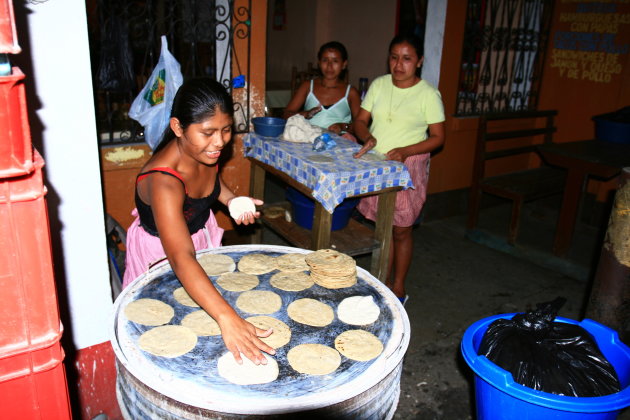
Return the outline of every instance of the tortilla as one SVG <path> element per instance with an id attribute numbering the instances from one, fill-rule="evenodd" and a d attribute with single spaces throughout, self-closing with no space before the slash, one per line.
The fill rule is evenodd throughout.
<path id="1" fill-rule="evenodd" d="M 368 325 L 374 323 L 378 318 L 380 314 L 380 309 L 374 301 L 373 296 L 352 296 L 344 299 L 337 307 L 337 316 L 344 323 L 352 325 Z"/>
<path id="2" fill-rule="evenodd" d="M 277 267 L 280 271 L 287 272 L 299 272 L 308 271 L 309 267 L 306 263 L 305 258 L 305 254 L 295 253 L 289 253 L 280 256 L 276 258 L 276 263 Z"/>
<path id="3" fill-rule="evenodd" d="M 232 383 L 239 385 L 245 385 L 262 384 L 272 382 L 278 377 L 279 371 L 277 362 L 267 354 L 263 354 L 267 360 L 267 364 L 256 365 L 241 353 L 242 365 L 236 362 L 232 353 L 227 352 L 218 359 L 217 367 L 220 376 Z"/>
<path id="4" fill-rule="evenodd" d="M 214 336 L 221 335 L 221 330 L 217 322 L 208 314 L 203 310 L 199 310 L 190 313 L 183 318 L 181 322 L 181 325 L 190 329 L 195 332 L 198 336 Z"/>
<path id="5" fill-rule="evenodd" d="M 198 261 L 208 276 L 217 276 L 225 273 L 232 272 L 236 269 L 236 265 L 234 261 L 230 256 L 223 254 L 215 254 L 209 253 L 203 255 L 198 258 Z"/>
<path id="6" fill-rule="evenodd" d="M 309 298 L 297 299 L 287 307 L 287 312 L 290 318 L 297 322 L 307 325 L 319 327 L 323 327 L 330 324 L 334 319 L 334 312 L 330 306 L 317 300 Z"/>
<path id="7" fill-rule="evenodd" d="M 291 331 L 287 324 L 275 318 L 267 316 L 254 316 L 245 319 L 261 330 L 273 329 L 273 333 L 267 337 L 259 337 L 264 343 L 275 349 L 279 348 L 285 345 L 290 341 L 291 335 Z"/>
<path id="8" fill-rule="evenodd" d="M 250 290 L 259 285 L 259 281 L 256 275 L 239 272 L 233 272 L 229 273 L 223 274 L 217 279 L 217 284 L 227 291 L 231 291 L 238 292 Z"/>
<path id="9" fill-rule="evenodd" d="M 323 163 L 330 163 L 335 161 L 332 157 L 326 155 L 312 154 L 306 156 L 306 159 L 312 161 L 312 162 Z"/>
<path id="10" fill-rule="evenodd" d="M 314 344 L 302 344 L 290 349 L 287 355 L 287 360 L 293 369 L 300 373 L 315 375 L 325 375 L 333 372 L 341 365 L 341 357 L 338 351 L 330 347 L 320 344 Z"/>
<path id="11" fill-rule="evenodd" d="M 336 289 L 350 287 L 356 284 L 356 261 L 351 257 L 332 249 L 322 249 L 306 255 L 305 260 L 309 267 L 313 281 L 320 286 L 331 289 Z"/>
<path id="12" fill-rule="evenodd" d="M 386 160 L 386 156 L 377 152 L 372 152 L 370 151 L 365 154 L 358 159 L 369 162 L 380 161 Z"/>
<path id="13" fill-rule="evenodd" d="M 303 272 L 281 272 L 273 275 L 270 279 L 270 285 L 280 290 L 296 292 L 304 290 L 312 287 L 314 283 L 310 276 Z"/>
<path id="14" fill-rule="evenodd" d="M 275 258 L 267 255 L 254 253 L 255 254 L 248 254 L 244 256 L 239 260 L 238 267 L 239 271 L 244 272 L 250 274 L 254 274 L 258 275 L 267 273 L 276 269 L 276 265 Z"/>
<path id="15" fill-rule="evenodd" d="M 335 339 L 335 348 L 343 355 L 350 359 L 358 361 L 367 361 L 373 359 L 382 353 L 383 349 L 383 345 L 377 337 L 368 331 L 360 330 L 348 330 L 338 335 Z"/>
<path id="16" fill-rule="evenodd" d="M 170 358 L 178 357 L 191 351 L 197 345 L 197 335 L 190 329 L 184 326 L 172 325 L 164 325 L 149 330 L 141 335 L 138 340 L 138 344 L 141 349 L 155 355 Z"/>
<path id="17" fill-rule="evenodd" d="M 278 311 L 282 305 L 281 297 L 277 294 L 271 291 L 253 290 L 252 290 L 241 293 L 236 301 L 236 306 L 244 312 L 256 314 L 270 314 Z"/>
<path id="18" fill-rule="evenodd" d="M 284 215 L 286 210 L 285 208 L 278 206 L 271 206 L 263 208 L 262 213 L 265 217 L 273 219 Z"/>
<path id="19" fill-rule="evenodd" d="M 174 309 L 169 305 L 159 300 L 146 298 L 142 298 L 131 302 L 125 308 L 125 315 L 129 320 L 139 324 L 150 326 L 157 326 L 166 324 L 171 320 L 174 315 Z"/>

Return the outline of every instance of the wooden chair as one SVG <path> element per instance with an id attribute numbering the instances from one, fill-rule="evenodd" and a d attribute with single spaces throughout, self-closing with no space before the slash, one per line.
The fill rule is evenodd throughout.
<path id="1" fill-rule="evenodd" d="M 470 190 L 467 229 L 474 230 L 478 222 L 482 193 L 486 193 L 512 200 L 512 210 L 507 243 L 514 244 L 518 234 L 521 209 L 524 202 L 545 197 L 558 193 L 563 190 L 566 171 L 545 164 L 541 161 L 541 166 L 536 168 L 510 171 L 494 176 L 486 176 L 486 165 L 488 161 L 497 162 L 501 159 L 522 157 L 524 167 L 532 153 L 536 153 L 541 136 L 544 143 L 551 143 L 556 129 L 553 121 L 558 111 L 551 110 L 547 111 L 527 111 L 516 113 L 499 113 L 480 115 L 474 159 L 472 182 Z M 544 120 L 544 127 L 540 127 L 540 120 Z"/>

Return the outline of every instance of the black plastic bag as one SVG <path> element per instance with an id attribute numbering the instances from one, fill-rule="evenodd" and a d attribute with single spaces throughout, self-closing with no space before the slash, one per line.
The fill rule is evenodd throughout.
<path id="1" fill-rule="evenodd" d="M 533 389 L 564 396 L 589 397 L 609 395 L 620 391 L 620 384 L 614 369 L 602 354 L 592 336 L 582 326 L 561 322 L 554 322 L 557 312 L 567 299 L 558 298 L 554 301 L 536 305 L 538 310 L 517 314 L 511 319 L 499 319 L 490 324 L 479 347 L 478 354 L 483 355 L 498 366 L 511 373 L 515 382 Z"/>

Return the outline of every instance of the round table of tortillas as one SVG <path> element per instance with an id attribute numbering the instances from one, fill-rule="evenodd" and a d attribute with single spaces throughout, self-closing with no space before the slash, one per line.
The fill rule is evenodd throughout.
<path id="1" fill-rule="evenodd" d="M 410 329 L 407 314 L 393 293 L 364 269 L 357 267 L 357 283 L 352 286 L 338 289 L 327 289 L 316 284 L 299 292 L 284 291 L 273 287 L 268 280 L 277 270 L 257 276 L 260 282 L 254 290 L 272 291 L 281 296 L 282 304 L 280 310 L 268 315 L 285 323 L 291 330 L 290 342 L 276 350 L 274 358 L 278 365 L 278 377 L 272 382 L 253 385 L 236 385 L 218 374 L 217 360 L 228 351 L 220 336 L 200 336 L 194 349 L 178 357 L 156 356 L 139 348 L 139 336 L 155 327 L 135 323 L 125 316 L 125 306 L 138 299 L 145 298 L 160 300 L 174 308 L 174 315 L 167 325 L 178 325 L 187 314 L 199 309 L 179 304 L 172 292 L 182 286 L 166 260 L 139 277 L 123 291 L 115 301 L 111 340 L 117 361 L 117 397 L 124 417 L 128 419 L 144 418 L 177 419 L 220 418 L 232 419 L 292 417 L 290 413 L 305 412 L 330 418 L 392 419 L 398 403 L 403 356 L 408 346 Z M 287 351 L 301 344 L 316 343 L 335 348 L 335 338 L 346 330 L 362 329 L 376 336 L 384 346 L 381 354 L 369 361 L 355 361 L 341 355 L 341 364 L 334 372 L 323 375 L 310 375 L 296 372 L 287 361 Z M 333 322 L 323 328 L 297 323 L 288 316 L 287 305 L 301 298 L 315 299 L 330 306 L 335 312 Z M 351 296 L 371 296 L 380 310 L 378 317 L 372 324 L 359 326 L 343 323 L 337 315 L 338 304 Z M 311 250 L 271 245 L 241 245 L 224 247 L 198 252 L 197 258 L 216 253 L 229 255 L 237 263 L 244 255 L 263 254 L 276 257 L 289 253 L 309 254 Z M 218 276 L 208 276 L 223 296 L 244 319 L 254 314 L 243 313 L 235 304 L 240 293 L 223 290 L 216 283 Z"/>

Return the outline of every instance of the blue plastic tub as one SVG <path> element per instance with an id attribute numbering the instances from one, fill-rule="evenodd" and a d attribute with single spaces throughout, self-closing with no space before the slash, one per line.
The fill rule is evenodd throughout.
<path id="1" fill-rule="evenodd" d="M 282 134 L 284 130 L 287 121 L 281 118 L 269 117 L 256 117 L 251 120 L 254 126 L 254 130 L 257 134 L 268 137 L 276 137 Z"/>
<path id="2" fill-rule="evenodd" d="M 288 187 L 286 191 L 286 199 L 292 204 L 294 221 L 300 226 L 306 229 L 312 229 L 313 218 L 315 205 L 314 200 L 308 197 L 292 187 Z M 344 228 L 348 223 L 353 210 L 358 205 L 359 199 L 346 199 L 336 207 L 333 213 L 331 230 L 334 231 Z"/>
<path id="3" fill-rule="evenodd" d="M 600 140 L 610 142 L 630 144 L 630 106 L 627 106 L 616 111 L 600 115 L 595 116 L 592 118 L 595 124 L 595 137 Z"/>
<path id="4" fill-rule="evenodd" d="M 630 144 L 630 123 L 614 121 L 608 120 L 604 118 L 592 118 L 595 122 L 595 133 L 596 139 L 610 142 Z"/>
<path id="5" fill-rule="evenodd" d="M 486 318 L 476 322 L 466 330 L 461 345 L 461 350 L 464 358 L 475 374 L 475 388 L 477 420 L 548 419 L 577 420 L 615 420 L 620 410 L 630 405 L 630 348 L 620 341 L 617 333 L 611 329 L 589 319 L 579 322 L 557 316 L 556 321 L 580 325 L 592 335 L 603 354 L 616 370 L 621 386 L 621 392 L 601 397 L 575 397 L 561 396 L 532 389 L 514 382 L 511 374 L 488 360 L 485 356 L 479 356 L 477 352 L 488 326 L 497 319 L 502 318 L 510 319 L 516 314 L 504 314 Z"/>

